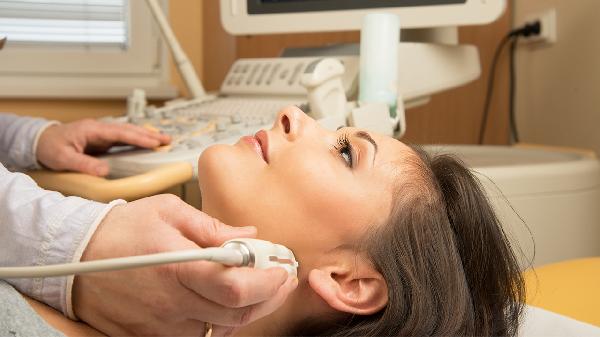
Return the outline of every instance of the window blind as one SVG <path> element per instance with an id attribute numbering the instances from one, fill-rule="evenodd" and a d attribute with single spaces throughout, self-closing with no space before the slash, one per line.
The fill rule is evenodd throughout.
<path id="1" fill-rule="evenodd" d="M 9 43 L 40 44 L 62 44 L 90 46 L 95 45 L 107 45 L 125 48 L 128 43 L 128 0 L 0 0 L 0 35 L 6 35 Z"/>

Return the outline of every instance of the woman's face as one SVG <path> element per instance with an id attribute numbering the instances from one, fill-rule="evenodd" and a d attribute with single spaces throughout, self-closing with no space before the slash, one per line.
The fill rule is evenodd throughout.
<path id="1" fill-rule="evenodd" d="M 370 226 L 384 223 L 390 212 L 393 188 L 402 176 L 402 160 L 412 152 L 407 146 L 394 139 L 352 128 L 344 128 L 334 132 L 327 131 L 296 107 L 289 107 L 281 111 L 271 130 L 261 131 L 254 137 L 244 137 L 234 146 L 216 145 L 204 151 L 199 160 L 199 180 L 203 201 L 203 211 L 232 226 L 252 225 L 258 227 L 258 238 L 285 245 L 293 251 L 300 263 L 299 275 L 300 281 L 318 263 L 320 258 L 340 247 L 353 247 Z"/>

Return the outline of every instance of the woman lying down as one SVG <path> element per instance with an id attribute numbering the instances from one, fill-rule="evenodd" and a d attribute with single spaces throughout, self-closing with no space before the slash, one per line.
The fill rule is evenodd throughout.
<path id="1" fill-rule="evenodd" d="M 500 223 L 476 179 L 461 163 L 448 156 L 431 157 L 394 139 L 351 128 L 344 128 L 334 132 L 326 131 L 296 107 L 289 107 L 282 111 L 271 130 L 258 132 L 255 138 L 243 138 L 234 146 L 216 145 L 206 150 L 199 159 L 199 180 L 203 201 L 203 211 L 230 225 L 258 225 L 258 238 L 282 244 L 292 249 L 300 263 L 298 288 L 281 308 L 268 317 L 240 330 L 238 335 L 369 336 L 503 336 L 516 334 L 522 309 L 524 291 L 518 263 L 502 230 Z"/>

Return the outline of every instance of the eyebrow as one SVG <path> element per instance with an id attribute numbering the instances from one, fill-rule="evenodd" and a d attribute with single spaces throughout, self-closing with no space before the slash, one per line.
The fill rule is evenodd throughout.
<path id="1" fill-rule="evenodd" d="M 373 160 L 373 164 L 375 161 L 378 150 L 378 145 L 368 133 L 364 131 L 358 131 L 354 133 L 354 136 L 362 139 L 366 140 L 373 145 L 375 151 L 374 153 Z M 344 126 L 339 126 L 336 131 L 337 131 L 346 127 Z"/>
<path id="2" fill-rule="evenodd" d="M 366 140 L 372 144 L 375 150 L 375 153 L 373 161 L 374 161 L 378 150 L 378 145 L 368 133 L 364 131 L 357 131 L 354 135 L 359 138 Z"/>

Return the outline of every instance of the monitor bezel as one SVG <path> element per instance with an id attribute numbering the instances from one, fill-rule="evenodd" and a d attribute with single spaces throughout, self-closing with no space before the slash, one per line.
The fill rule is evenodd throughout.
<path id="1" fill-rule="evenodd" d="M 247 0 L 220 0 L 221 21 L 226 31 L 234 35 L 242 35 L 265 34 L 360 30 L 362 18 L 367 13 L 384 11 L 394 13 L 400 16 L 401 27 L 405 29 L 446 27 L 487 24 L 499 18 L 505 10 L 506 4 L 505 0 L 468 0 L 463 4 L 405 7 L 393 7 L 336 11 L 304 12 L 298 12 L 278 14 L 248 14 Z"/>

